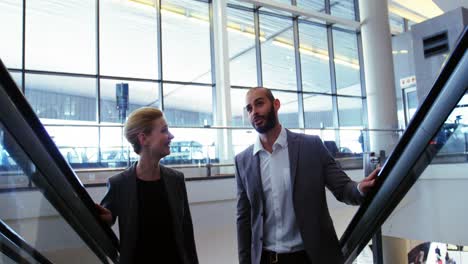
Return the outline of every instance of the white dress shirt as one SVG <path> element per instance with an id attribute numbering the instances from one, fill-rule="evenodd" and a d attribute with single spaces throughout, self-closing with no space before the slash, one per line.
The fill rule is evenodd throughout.
<path id="1" fill-rule="evenodd" d="M 260 161 L 260 170 L 263 189 L 264 205 L 264 223 L 263 248 L 280 253 L 286 253 L 298 251 L 304 249 L 302 240 L 299 229 L 296 223 L 296 218 L 293 206 L 292 196 L 293 186 L 291 186 L 290 164 L 288 152 L 287 135 L 285 128 L 283 126 L 280 133 L 272 148 L 274 150 L 270 153 L 264 149 L 259 137 L 254 144 L 253 155 L 259 153 Z"/>

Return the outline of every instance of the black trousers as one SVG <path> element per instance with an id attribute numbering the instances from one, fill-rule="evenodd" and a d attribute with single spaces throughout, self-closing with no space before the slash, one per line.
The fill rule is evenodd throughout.
<path id="1" fill-rule="evenodd" d="M 278 253 L 266 250 L 263 250 L 262 253 L 261 260 L 261 264 L 309 264 L 311 263 L 308 257 L 306 252 L 304 250 L 296 252 L 288 253 Z"/>

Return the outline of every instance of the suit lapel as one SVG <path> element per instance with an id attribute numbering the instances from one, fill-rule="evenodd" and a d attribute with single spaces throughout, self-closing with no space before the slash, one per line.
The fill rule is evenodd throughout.
<path id="1" fill-rule="evenodd" d="M 127 212 L 129 212 L 128 224 L 132 227 L 135 227 L 135 229 L 126 229 L 129 230 L 138 230 L 138 211 L 137 192 L 137 188 L 136 163 L 134 163 L 127 173 L 126 178 L 126 185 L 128 186 L 127 207 Z M 129 241 L 135 241 L 130 245 L 136 245 L 136 232 L 131 231 L 126 235 L 129 237 Z"/>
<path id="2" fill-rule="evenodd" d="M 254 196 L 259 194 L 261 199 L 258 199 L 258 200 L 259 201 L 263 201 L 263 190 L 261 178 L 260 167 L 260 162 L 259 153 L 258 153 L 252 157 L 247 159 L 249 163 L 248 162 L 247 170 L 248 174 L 247 175 L 247 181 L 248 181 L 251 188 L 249 188 L 250 193 L 250 197 L 254 197 Z M 258 201 L 256 199 L 252 199 L 253 201 Z M 246 154 L 251 156 L 251 153 Z"/>
<path id="3" fill-rule="evenodd" d="M 290 174 L 292 187 L 294 192 L 295 181 L 296 177 L 297 166 L 300 146 L 298 138 L 296 134 L 291 132 L 288 130 L 286 130 L 287 132 L 288 152 L 289 156 L 290 170 Z"/>
<path id="4" fill-rule="evenodd" d="M 172 220 L 172 225 L 175 236 L 176 243 L 178 244 L 179 248 L 183 247 L 181 239 L 183 235 L 180 233 L 182 222 L 181 216 L 179 213 L 182 209 L 178 208 L 179 204 L 178 202 L 179 200 L 179 191 L 176 180 L 176 177 L 172 177 L 171 173 L 164 166 L 160 165 L 161 176 L 163 180 L 165 187 L 168 201 L 171 212 Z"/>

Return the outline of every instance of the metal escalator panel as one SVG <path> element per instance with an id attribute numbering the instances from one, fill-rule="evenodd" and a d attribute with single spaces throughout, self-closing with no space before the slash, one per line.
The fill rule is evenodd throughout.
<path id="1" fill-rule="evenodd" d="M 430 92 L 416 113 L 405 132 L 390 156 L 384 164 L 377 180 L 377 185 L 374 191 L 370 193 L 352 220 L 342 237 L 340 243 L 347 263 L 351 263 L 367 244 L 373 235 L 391 215 L 395 215 L 402 208 L 408 205 L 407 200 L 397 207 L 424 172 L 433 170 L 435 167 L 427 167 L 432 163 L 445 163 L 449 160 L 454 161 L 466 159 L 467 138 L 465 125 L 468 118 L 467 104 L 468 76 L 468 27 L 465 30 Z M 412 219 L 407 219 L 406 222 L 410 223 Z"/>
<path id="2" fill-rule="evenodd" d="M 93 201 L 73 171 L 60 153 L 26 100 L 13 81 L 0 60 L 0 218 L 29 244 L 54 263 L 103 263 L 118 262 L 118 240 L 110 228 L 99 219 Z"/>

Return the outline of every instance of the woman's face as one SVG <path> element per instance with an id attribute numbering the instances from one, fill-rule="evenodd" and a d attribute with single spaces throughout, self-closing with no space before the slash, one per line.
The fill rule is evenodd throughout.
<path id="1" fill-rule="evenodd" d="M 150 153 L 152 158 L 158 159 L 158 160 L 170 154 L 170 145 L 171 141 L 174 137 L 169 131 L 168 126 L 164 118 L 160 118 L 153 121 L 152 127 L 152 131 L 148 134 L 144 135 L 142 144 L 143 150 Z"/>

